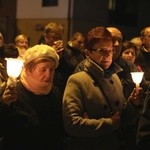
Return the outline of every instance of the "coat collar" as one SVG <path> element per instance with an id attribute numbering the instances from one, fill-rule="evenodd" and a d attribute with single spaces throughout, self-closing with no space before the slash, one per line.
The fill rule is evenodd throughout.
<path id="1" fill-rule="evenodd" d="M 117 73 L 122 71 L 123 69 L 115 63 L 112 63 L 111 67 L 107 70 L 104 70 L 97 64 L 89 58 L 85 61 L 85 65 L 84 63 L 85 67 L 84 70 L 88 72 L 92 75 L 96 77 L 97 78 L 109 78 L 113 75 L 111 74 Z"/>

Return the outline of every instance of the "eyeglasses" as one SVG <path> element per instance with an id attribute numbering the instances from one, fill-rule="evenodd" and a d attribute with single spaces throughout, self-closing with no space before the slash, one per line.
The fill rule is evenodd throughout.
<path id="1" fill-rule="evenodd" d="M 111 55 L 109 54 L 114 54 L 115 53 L 115 49 L 109 50 L 105 48 L 102 48 L 98 49 L 91 49 L 94 51 L 99 52 L 102 56 Z"/>

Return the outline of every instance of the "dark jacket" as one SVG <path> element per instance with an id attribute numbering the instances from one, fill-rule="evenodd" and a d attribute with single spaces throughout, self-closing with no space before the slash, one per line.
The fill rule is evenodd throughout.
<path id="1" fill-rule="evenodd" d="M 19 82 L 16 88 L 17 88 L 18 97 L 16 102 L 13 103 L 9 106 L 5 104 L 1 101 L 0 104 L 0 129 L 2 133 L 3 139 L 4 137 L 3 142 L 2 149 L 7 150 L 20 150 L 41 149 L 62 150 L 63 148 L 63 143 L 64 133 L 62 119 L 61 104 L 61 100 L 58 92 L 54 87 L 49 94 L 45 95 L 36 95 L 29 91 L 20 83 Z"/>
<path id="2" fill-rule="evenodd" d="M 125 60 L 121 57 L 119 57 L 115 60 L 115 64 L 116 62 L 118 66 L 119 65 L 122 69 L 122 71 L 118 73 L 118 75 L 123 85 L 124 94 L 126 98 L 128 98 L 133 90 L 135 86 L 131 77 L 131 72 L 135 72 L 139 70 L 138 69 L 136 65 L 131 63 L 130 62 Z"/>
<path id="3" fill-rule="evenodd" d="M 150 148 L 150 85 L 147 91 L 147 94 L 145 98 L 144 103 L 143 109 L 139 119 L 138 127 L 137 136 L 137 142 L 138 150 L 146 150 L 149 146 Z"/>
<path id="4" fill-rule="evenodd" d="M 150 52 L 148 52 L 144 51 L 144 48 L 142 47 L 139 52 L 136 58 L 135 63 L 141 67 L 144 73 L 145 80 L 146 80 L 150 81 Z"/>
<path id="5" fill-rule="evenodd" d="M 85 54 L 78 49 L 73 47 L 72 47 L 68 44 L 66 47 L 65 51 L 64 52 L 64 57 L 65 59 L 68 63 L 69 64 L 72 66 L 73 70 L 74 70 L 79 63 L 83 60 L 85 59 Z"/>

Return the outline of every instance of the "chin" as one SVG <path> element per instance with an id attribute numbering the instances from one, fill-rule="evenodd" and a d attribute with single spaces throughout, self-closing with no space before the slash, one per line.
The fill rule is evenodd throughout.
<path id="1" fill-rule="evenodd" d="M 110 67 L 105 67 L 102 69 L 106 70 Z"/>
<path id="2" fill-rule="evenodd" d="M 110 67 L 105 66 L 101 66 L 102 69 L 106 70 Z"/>
<path id="3" fill-rule="evenodd" d="M 101 67 L 105 70 L 109 68 L 110 66 L 110 64 L 106 64 Z"/>

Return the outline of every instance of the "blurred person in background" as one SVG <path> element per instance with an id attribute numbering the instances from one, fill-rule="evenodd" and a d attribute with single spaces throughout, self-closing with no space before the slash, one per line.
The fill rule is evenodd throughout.
<path id="1" fill-rule="evenodd" d="M 10 43 L 11 44 L 4 44 L 1 46 L 0 47 L 0 96 L 3 92 L 3 90 L 6 85 L 8 77 L 7 73 L 6 62 L 5 58 L 17 58 L 19 54 L 18 51 L 18 50 L 14 44 Z"/>
<path id="2" fill-rule="evenodd" d="M 145 79 L 149 81 L 150 81 L 150 27 L 144 27 L 146 28 L 142 29 L 141 33 L 142 47 L 140 49 L 135 61 L 136 64 L 141 66 L 142 70 L 143 70 Z"/>
<path id="3" fill-rule="evenodd" d="M 7 83 L 8 77 L 6 65 L 6 61 L 5 58 L 17 58 L 19 54 L 18 51 L 18 50 L 14 44 L 4 44 L 0 46 L 0 96 L 2 95 L 5 90 Z M 1 132 L 1 128 L 0 130 L 0 148 L 1 150 L 1 146 L 3 142 L 3 138 Z"/>
<path id="4" fill-rule="evenodd" d="M 147 88 L 146 96 L 144 100 L 143 107 L 139 120 L 137 134 L 137 144 L 138 150 L 143 150 L 147 149 L 150 145 L 150 111 L 150 85 L 148 89 Z M 146 80 L 150 81 L 150 26 L 146 26 L 148 27 L 143 28 L 141 32 L 142 47 L 141 47 L 137 56 L 135 62 L 140 65 L 143 71 L 144 71 L 145 77 Z"/>
<path id="5" fill-rule="evenodd" d="M 26 51 L 29 47 L 29 39 L 26 35 L 22 34 L 18 35 L 17 35 L 15 39 L 15 44 L 18 49 L 19 54 L 19 58 L 21 58 L 22 59 L 24 54 L 25 54 Z"/>
<path id="6" fill-rule="evenodd" d="M 118 28 L 114 27 L 107 27 L 107 28 L 111 33 L 113 37 L 113 38 L 115 53 L 113 57 L 114 61 L 122 68 L 122 71 L 118 73 L 118 75 L 123 84 L 125 97 L 128 98 L 134 87 L 135 86 L 131 77 L 131 74 L 129 73 L 133 72 L 138 71 L 138 70 L 137 66 L 129 61 L 123 59 L 121 55 L 122 48 L 123 42 L 123 37 L 122 33 Z"/>
<path id="7" fill-rule="evenodd" d="M 114 60 L 122 69 L 122 71 L 117 74 L 119 77 L 122 83 L 125 97 L 128 98 L 129 98 L 130 94 L 133 90 L 135 86 L 131 77 L 131 72 L 135 72 L 139 71 L 137 66 L 129 61 L 122 58 L 121 54 L 123 46 L 123 35 L 121 31 L 118 28 L 114 27 L 107 27 L 107 28 L 111 33 L 113 37 L 114 43 L 115 52 L 114 56 Z M 124 132 L 123 133 L 125 144 L 126 146 L 129 150 L 136 149 L 136 142 L 137 124 L 138 119 L 134 124 L 130 124 L 123 129 Z M 139 114 L 140 114 L 139 112 L 138 116 L 139 118 Z M 147 89 L 147 86 L 146 87 Z"/>
<path id="8" fill-rule="evenodd" d="M 64 49 L 64 44 L 63 39 L 64 29 L 62 24 L 55 22 L 51 21 L 53 22 L 50 22 L 45 26 L 44 31 L 44 39 L 43 44 L 46 44 L 54 48 L 59 55 L 61 55 L 61 51 L 65 50 Z"/>
<path id="9" fill-rule="evenodd" d="M 141 49 L 142 43 L 142 41 L 140 36 L 138 37 L 134 37 L 129 41 L 135 44 L 137 48 L 137 52 L 138 54 L 140 47 Z"/>
<path id="10" fill-rule="evenodd" d="M 64 52 L 64 56 L 67 62 L 72 66 L 73 70 L 74 70 L 79 63 L 87 57 L 85 57 L 84 48 L 84 35 L 80 32 L 75 32 L 72 37 L 68 42 Z"/>
<path id="11" fill-rule="evenodd" d="M 53 21 L 47 24 L 44 29 L 44 42 L 40 44 L 42 44 L 44 43 L 54 48 L 57 53 L 58 54 L 60 58 L 59 61 L 59 65 L 56 69 L 54 77 L 54 85 L 58 87 L 61 91 L 63 95 L 64 90 L 68 77 L 72 74 L 73 70 L 71 65 L 68 63 L 64 57 L 64 43 L 63 39 L 64 29 L 63 25 L 57 22 L 53 22 Z"/>

